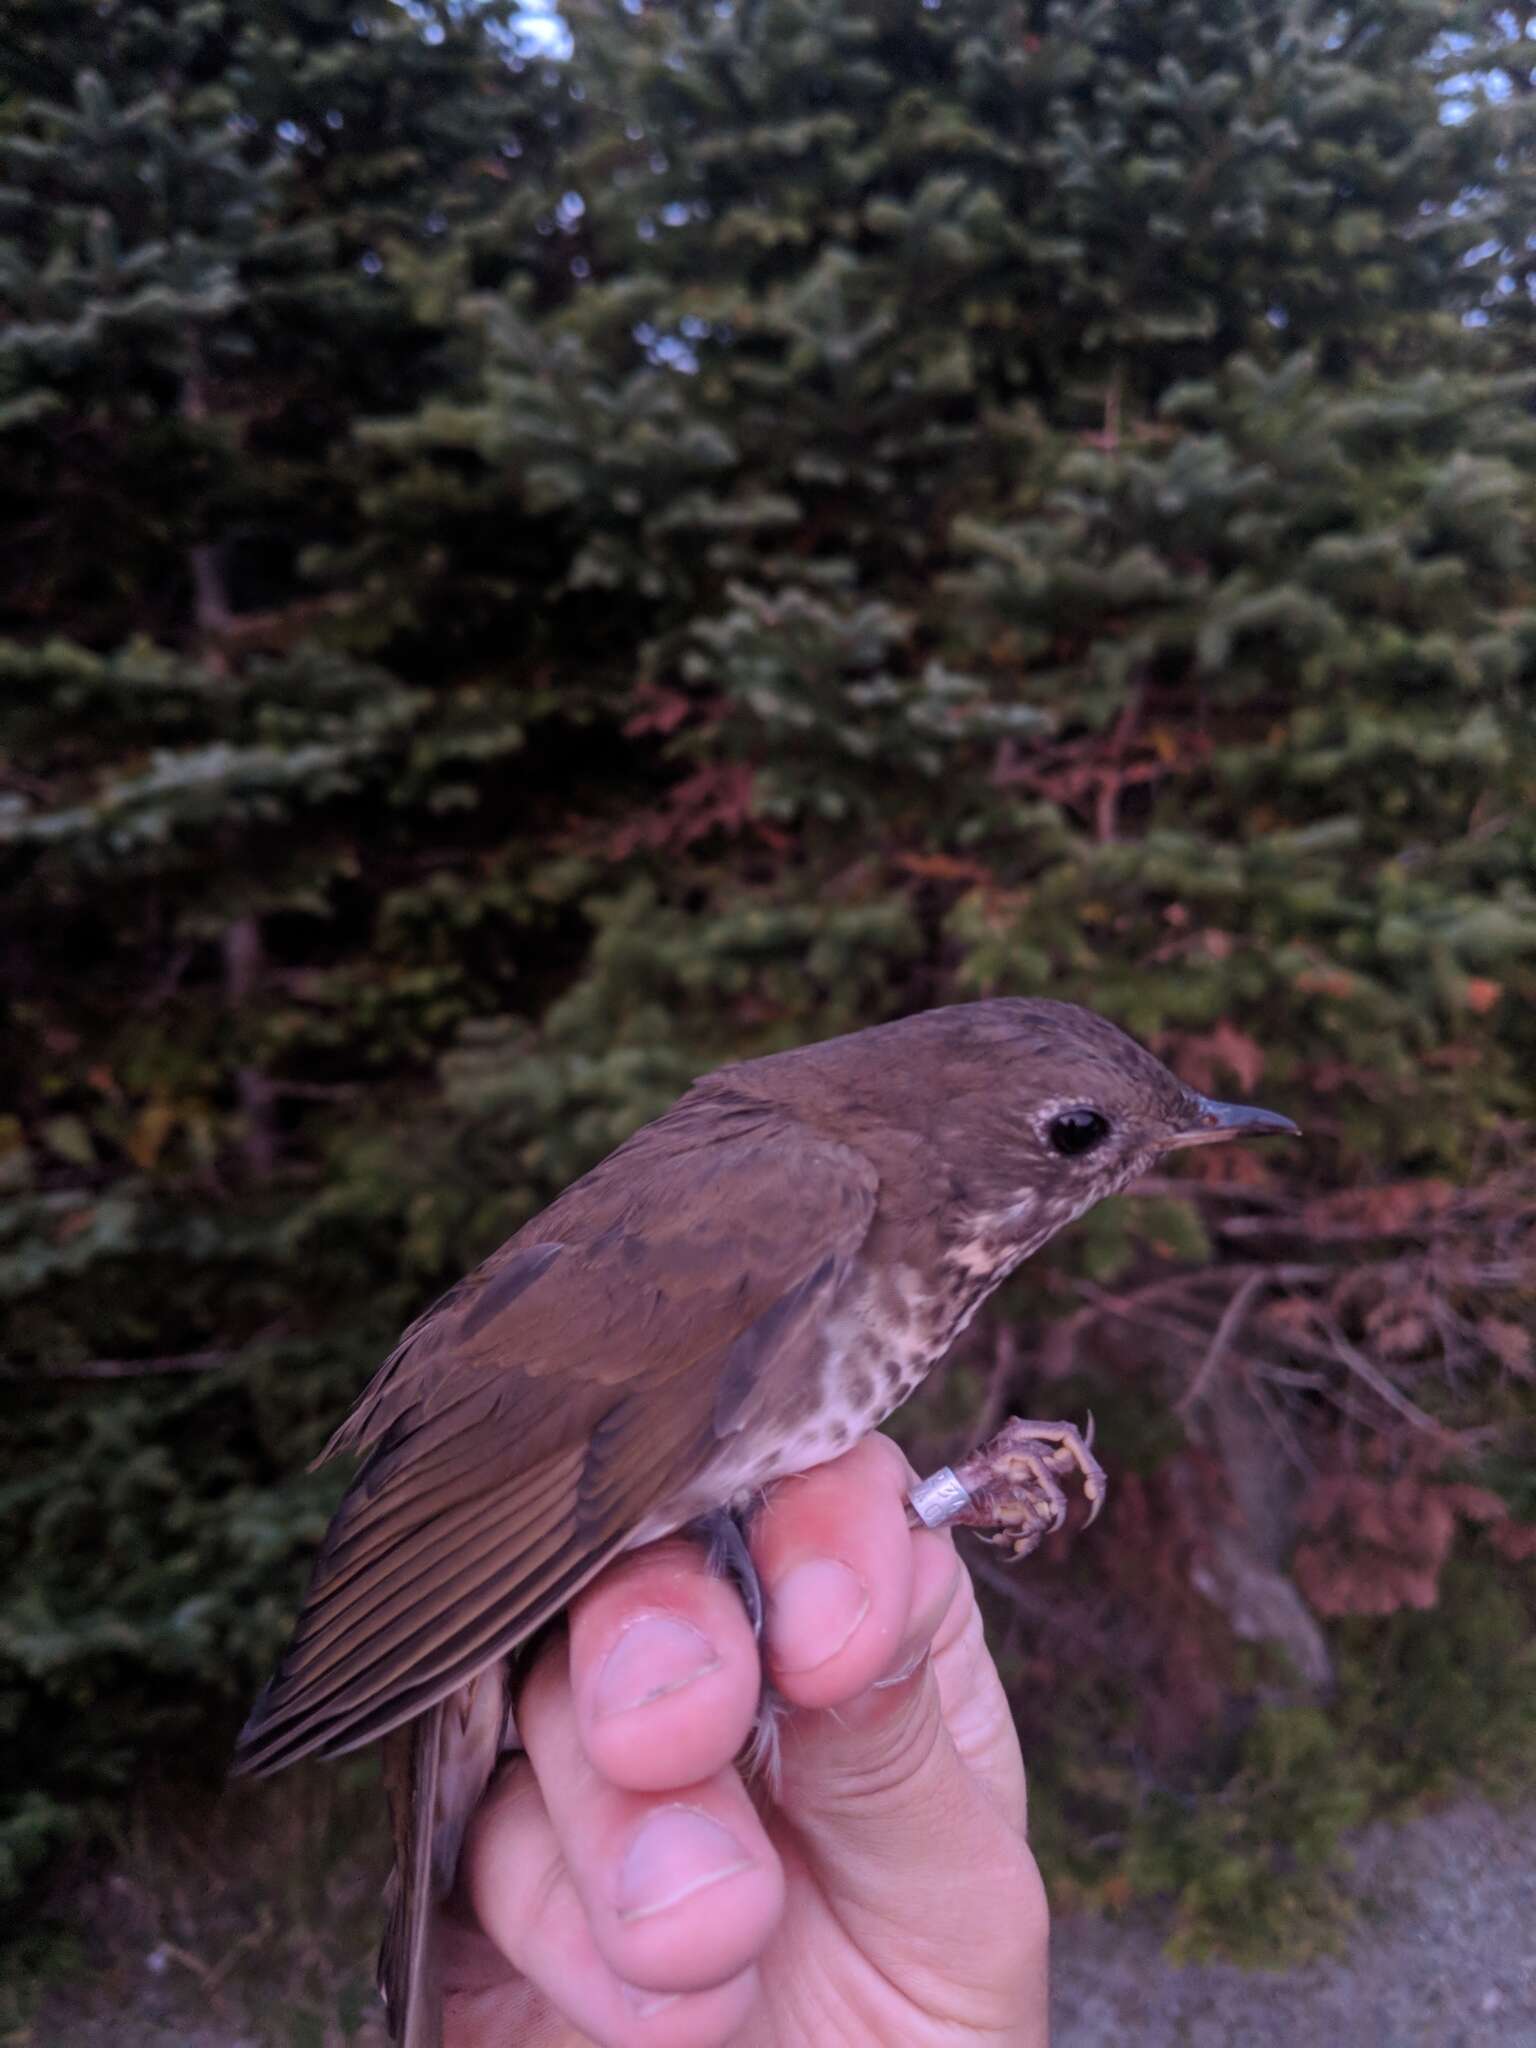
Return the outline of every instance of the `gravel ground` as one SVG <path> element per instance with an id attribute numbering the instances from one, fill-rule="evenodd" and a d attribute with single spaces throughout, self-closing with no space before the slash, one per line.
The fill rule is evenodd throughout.
<path id="1" fill-rule="evenodd" d="M 1057 1921 L 1053 1959 L 1053 2048 L 1536 2048 L 1536 1805 L 1510 1811 L 1464 1800 L 1404 1825 L 1374 1827 L 1358 1839 L 1352 1883 L 1359 1909 L 1345 1953 L 1288 1972 L 1249 1972 L 1225 1964 L 1176 1967 L 1160 1952 L 1167 1928 L 1152 1915 L 1107 1921 L 1084 1915 Z M 317 2020 L 298 2030 L 242 2021 L 239 2000 L 199 1986 L 185 1968 L 169 1968 L 146 1981 L 142 1937 L 121 1942 L 116 1969 L 67 1996 L 61 1988 L 20 2032 L 0 2032 L 0 2048 L 264 2048 L 333 2047 L 341 2035 Z M 369 2026 L 363 2038 L 382 2048 L 382 2033 Z"/>
<path id="2" fill-rule="evenodd" d="M 1536 2048 L 1536 1807 L 1506 1812 L 1469 1800 L 1401 1826 L 1371 1828 L 1358 1843 L 1352 1885 L 1362 1910 L 1348 1948 L 1341 1956 L 1289 1972 L 1248 1972 L 1225 1965 L 1174 1966 L 1161 1953 L 1157 1926 L 1079 1916 L 1057 1922 L 1053 1953 L 1053 2048 L 1314 2048 Z"/>

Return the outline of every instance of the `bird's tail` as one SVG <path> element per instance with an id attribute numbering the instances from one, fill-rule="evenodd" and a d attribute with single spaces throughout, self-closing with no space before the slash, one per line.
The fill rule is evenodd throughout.
<path id="1" fill-rule="evenodd" d="M 433 1849 L 445 1706 L 441 1703 L 385 1738 L 383 1772 L 390 1810 L 396 1860 L 388 1892 L 388 1914 L 378 1959 L 378 1985 L 386 2005 L 390 2035 L 403 2048 L 440 2048 L 442 1997 L 436 1926 L 439 1897 L 433 1869 Z"/>
<path id="2" fill-rule="evenodd" d="M 390 1808 L 395 1861 L 388 1894 L 388 1913 L 378 1961 L 378 1985 L 386 2005 L 391 2038 L 402 2048 L 440 2048 L 442 2002 L 438 1910 L 453 1886 L 466 1825 L 484 1792 L 502 1748 L 515 1739 L 508 1710 L 509 1673 L 500 1660 L 455 1693 L 384 1738 L 383 1775 Z"/>

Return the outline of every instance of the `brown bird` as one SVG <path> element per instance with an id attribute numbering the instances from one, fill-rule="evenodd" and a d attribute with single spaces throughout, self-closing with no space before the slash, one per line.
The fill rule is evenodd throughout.
<path id="1" fill-rule="evenodd" d="M 716 1532 L 754 1604 L 759 1600 L 736 1522 L 767 1483 L 837 1456 L 906 1399 L 1002 1280 L 1064 1225 L 1176 1148 L 1296 1128 L 1272 1112 L 1207 1101 L 1107 1020 L 1058 1001 L 996 1000 L 950 1007 L 711 1073 L 567 1191 L 412 1324 L 325 1450 L 366 1456 L 328 1531 L 290 1647 L 240 1737 L 236 1769 L 259 1773 L 384 1738 L 396 1853 L 393 1906 L 379 1966 L 393 2030 L 412 2048 L 438 2039 L 431 1906 L 451 1885 L 464 1828 L 510 1735 L 508 1659 L 616 1555 L 694 1523 Z M 1042 1473 L 1077 1453 L 1075 1431 L 1026 1426 L 1049 1445 Z M 917 1508 L 935 1520 L 931 1482 Z"/>

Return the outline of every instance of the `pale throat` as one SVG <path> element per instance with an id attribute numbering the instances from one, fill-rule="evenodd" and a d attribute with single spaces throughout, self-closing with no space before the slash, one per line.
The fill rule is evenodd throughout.
<path id="1" fill-rule="evenodd" d="M 946 1264 L 982 1285 L 982 1290 L 970 1313 L 1022 1262 L 1101 1199 L 1103 1189 L 1086 1185 L 1060 1194 L 1027 1193 L 1011 1203 L 990 1210 L 973 1212 L 965 1217 L 945 1253 Z"/>

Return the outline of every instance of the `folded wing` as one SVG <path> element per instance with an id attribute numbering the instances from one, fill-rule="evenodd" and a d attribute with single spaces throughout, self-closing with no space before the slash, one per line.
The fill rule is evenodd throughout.
<path id="1" fill-rule="evenodd" d="M 422 1712 L 535 1631 L 699 1475 L 764 1374 L 793 1370 L 872 1222 L 878 1186 L 869 1160 L 764 1106 L 716 1093 L 692 1097 L 632 1139 L 442 1299 L 408 1330 L 325 1452 L 363 1452 L 367 1458 L 332 1522 L 288 1652 L 239 1739 L 237 1770 L 267 1772 L 306 1755 L 346 1752 Z"/>

